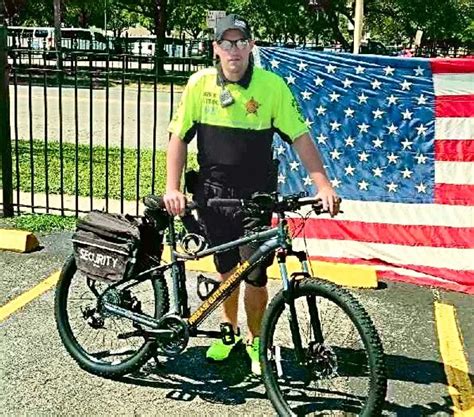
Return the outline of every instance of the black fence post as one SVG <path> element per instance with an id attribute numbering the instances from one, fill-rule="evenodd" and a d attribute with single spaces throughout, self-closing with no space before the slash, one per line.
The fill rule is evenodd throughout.
<path id="1" fill-rule="evenodd" d="M 9 67 L 7 55 L 7 27 L 3 15 L 0 13 L 0 140 L 1 164 L 3 199 L 3 209 L 0 214 L 5 217 L 13 217 L 13 195 L 12 172 L 12 155 L 10 131 L 9 91 Z"/>

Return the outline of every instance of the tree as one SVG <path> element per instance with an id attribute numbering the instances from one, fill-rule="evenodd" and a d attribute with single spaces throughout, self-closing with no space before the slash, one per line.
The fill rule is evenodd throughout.
<path id="1" fill-rule="evenodd" d="M 367 27 L 373 35 L 388 43 L 405 41 L 411 44 L 418 29 L 423 31 L 423 42 L 434 44 L 441 41 L 449 40 L 456 42 L 469 41 L 462 36 L 474 18 L 474 8 L 469 0 L 369 0 L 367 6 Z"/>

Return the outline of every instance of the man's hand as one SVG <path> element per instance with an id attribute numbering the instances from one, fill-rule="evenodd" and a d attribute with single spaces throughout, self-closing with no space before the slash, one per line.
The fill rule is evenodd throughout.
<path id="1" fill-rule="evenodd" d="M 186 205 L 186 197 L 181 191 L 177 190 L 170 190 L 172 191 L 167 191 L 163 198 L 163 199 L 167 212 L 173 216 L 178 215 L 183 215 Z"/>
<path id="2" fill-rule="evenodd" d="M 337 195 L 337 194 L 331 186 L 327 186 L 320 189 L 316 195 L 316 198 L 322 199 L 323 210 L 328 210 L 332 217 L 338 214 L 341 199 Z"/>

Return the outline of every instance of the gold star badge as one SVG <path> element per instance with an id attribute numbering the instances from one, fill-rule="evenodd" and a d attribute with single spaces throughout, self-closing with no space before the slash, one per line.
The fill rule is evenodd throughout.
<path id="1" fill-rule="evenodd" d="M 247 113 L 248 114 L 257 114 L 257 111 L 260 106 L 260 104 L 252 97 L 245 105 Z"/>

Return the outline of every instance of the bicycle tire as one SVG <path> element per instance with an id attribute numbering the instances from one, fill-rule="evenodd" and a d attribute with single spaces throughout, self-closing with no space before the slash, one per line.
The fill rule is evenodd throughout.
<path id="1" fill-rule="evenodd" d="M 262 323 L 260 354 L 263 381 L 269 398 L 280 416 L 299 415 L 360 415 L 365 417 L 381 415 L 387 388 L 387 382 L 382 343 L 373 322 L 365 310 L 355 297 L 346 290 L 332 283 L 315 278 L 301 280 L 295 283 L 294 299 L 302 302 L 312 296 L 318 301 L 318 316 L 325 339 L 322 345 L 313 345 L 312 352 L 320 348 L 330 359 L 328 369 L 335 364 L 340 367 L 332 376 L 327 378 L 327 383 L 336 385 L 336 391 L 332 393 L 322 386 L 325 381 L 321 375 L 308 377 L 312 371 L 306 363 L 304 367 L 298 364 L 292 366 L 298 370 L 292 371 L 290 362 L 295 353 L 276 346 L 284 336 L 280 336 L 280 328 L 276 328 L 280 319 L 288 323 L 288 318 L 283 318 L 286 309 L 283 289 L 274 297 L 265 313 Z M 340 316 L 335 327 L 352 328 L 352 332 L 360 336 L 359 349 L 347 348 L 334 344 L 330 345 L 330 331 L 323 327 L 322 316 L 326 307 L 328 316 L 337 312 Z M 346 385 L 352 389 L 358 387 L 362 382 L 366 387 L 367 395 L 362 401 L 360 396 L 349 394 L 347 399 L 343 399 L 342 390 Z M 307 394 L 303 395 L 298 390 L 302 385 L 315 392 L 312 402 L 299 404 L 307 399 Z M 355 362 L 362 357 L 364 352 L 368 363 L 359 366 Z M 304 303 L 302 308 L 298 305 L 297 315 L 299 326 L 304 307 Z M 315 333 L 312 323 L 319 321 L 310 318 L 309 333 Z M 346 343 L 344 337 L 339 335 L 339 329 L 335 336 L 340 340 L 339 344 Z M 353 383 L 358 374 L 366 379 Z M 322 385 L 319 389 L 309 387 L 312 383 Z M 288 337 L 288 345 L 294 344 L 290 333 Z M 305 358 L 310 356 L 308 347 Z M 297 380 L 303 374 L 302 382 Z M 286 333 L 288 335 L 289 324 Z"/>
<path id="2" fill-rule="evenodd" d="M 76 273 L 77 271 L 74 256 L 70 256 L 64 265 L 57 284 L 55 294 L 55 317 L 58 331 L 63 344 L 70 355 L 78 364 L 83 369 L 93 374 L 105 377 L 115 377 L 124 375 L 135 371 L 145 364 L 152 356 L 156 349 L 155 342 L 151 340 L 144 340 L 140 348 L 128 358 L 122 362 L 113 362 L 109 363 L 99 359 L 87 351 L 85 347 L 81 344 L 71 326 L 70 317 L 68 310 L 68 301 L 72 299 L 69 295 L 71 286 L 74 280 L 79 281 L 88 279 Z M 153 312 L 155 318 L 161 318 L 169 309 L 169 295 L 167 286 L 163 277 L 156 278 L 144 281 L 150 283 L 154 301 L 154 307 L 150 307 Z M 102 356 L 105 352 L 99 352 Z M 103 341 L 105 345 L 105 334 Z M 81 311 L 84 316 L 84 310 Z"/>

